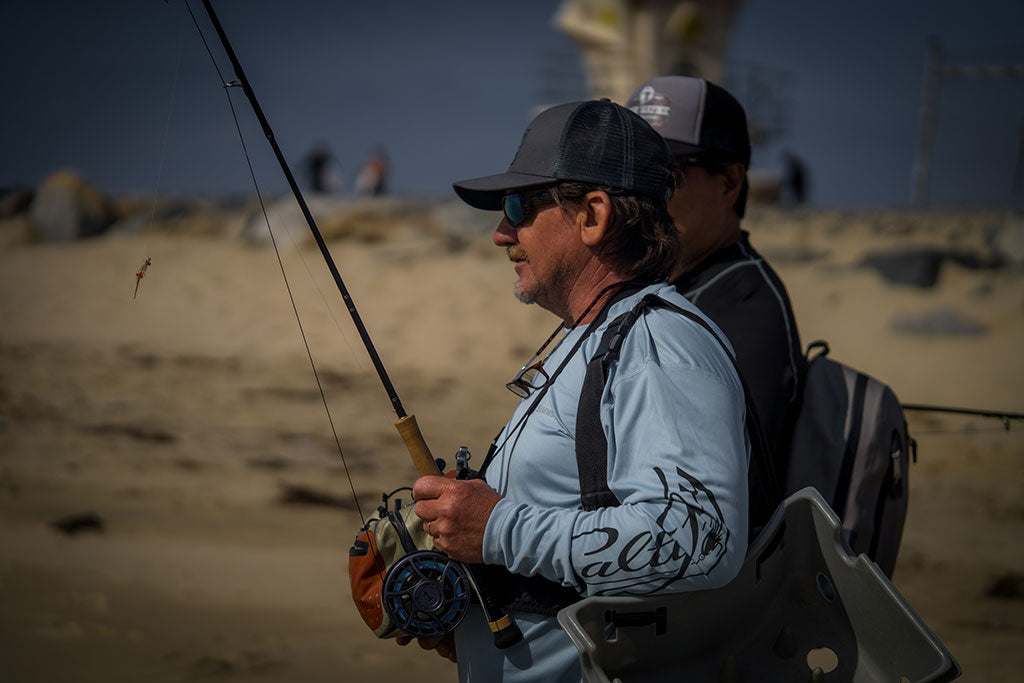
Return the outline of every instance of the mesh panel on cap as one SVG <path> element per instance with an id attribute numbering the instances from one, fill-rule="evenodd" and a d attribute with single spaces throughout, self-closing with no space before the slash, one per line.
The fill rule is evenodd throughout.
<path id="1" fill-rule="evenodd" d="M 575 111 L 564 131 L 559 157 L 556 163 L 559 177 L 608 185 L 619 188 L 629 188 L 632 180 L 628 161 L 622 153 L 630 148 L 628 132 L 617 109 L 607 106 L 595 106 L 591 103 L 587 103 Z"/>
<path id="2" fill-rule="evenodd" d="M 640 117 L 619 106 L 606 102 L 587 102 L 579 107 L 571 116 L 564 130 L 555 172 L 559 178 L 605 185 L 665 200 L 668 190 L 670 156 L 661 137 Z"/>

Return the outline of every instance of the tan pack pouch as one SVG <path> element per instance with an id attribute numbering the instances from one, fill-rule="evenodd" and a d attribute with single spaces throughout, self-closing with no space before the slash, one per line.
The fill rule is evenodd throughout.
<path id="1" fill-rule="evenodd" d="M 365 527 L 357 534 L 349 553 L 349 572 L 352 598 L 362 618 L 378 638 L 393 638 L 404 634 L 391 621 L 383 607 L 382 594 L 384 580 L 387 570 L 394 562 L 410 552 L 433 549 L 433 539 L 424 531 L 423 522 L 414 512 L 414 501 L 410 500 L 405 505 L 400 497 L 392 499 L 394 503 L 388 510 L 389 496 L 385 496 L 385 505 L 380 507 L 381 517 L 368 520 Z"/>

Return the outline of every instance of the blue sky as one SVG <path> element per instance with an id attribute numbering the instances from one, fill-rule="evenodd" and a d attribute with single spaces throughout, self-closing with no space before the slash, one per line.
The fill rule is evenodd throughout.
<path id="1" fill-rule="evenodd" d="M 385 145 L 393 164 L 392 187 L 403 194 L 451 196 L 450 181 L 505 169 L 534 107 L 556 97 L 575 100 L 584 96 L 578 58 L 570 41 L 550 27 L 558 2 L 347 2 L 320 0 L 214 0 L 218 12 L 284 150 L 294 168 L 317 141 L 327 141 L 348 177 L 373 145 Z M 0 187 L 37 184 L 54 168 L 72 166 L 108 192 L 142 194 L 247 193 L 251 186 L 222 88 L 181 0 L 109 0 L 94 2 L 40 0 L 6 4 L 0 36 L 5 104 L 0 109 Z M 746 0 L 738 11 L 726 57 L 741 73 L 755 64 L 786 76 L 775 95 L 786 104 L 788 131 L 769 145 L 755 148 L 754 167 L 777 170 L 782 148 L 797 152 L 811 169 L 811 201 L 820 206 L 902 206 L 909 200 L 928 34 L 941 39 L 948 64 L 1024 63 L 1024 2 L 987 0 L 820 2 L 810 0 Z M 939 107 L 930 199 L 942 205 L 1024 205 L 1012 187 L 1024 123 L 1024 80 L 943 83 Z M 245 100 L 234 94 L 261 185 L 276 191 L 286 187 Z M 228 66 L 211 30 L 207 34 L 224 70 Z M 190 0 L 202 19 L 201 2 Z"/>

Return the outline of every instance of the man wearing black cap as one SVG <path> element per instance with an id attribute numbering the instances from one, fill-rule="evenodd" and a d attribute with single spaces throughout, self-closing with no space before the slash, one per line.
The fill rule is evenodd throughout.
<path id="1" fill-rule="evenodd" d="M 457 194 L 472 207 L 505 213 L 494 235 L 495 244 L 506 249 L 517 275 L 516 297 L 551 310 L 561 321 L 558 329 L 507 386 L 522 399 L 509 422 L 496 438 L 477 479 L 464 481 L 425 476 L 415 483 L 416 510 L 438 549 L 463 562 L 481 563 L 523 634 L 523 641 L 507 649 L 495 649 L 483 612 L 474 608 L 454 633 L 461 681 L 579 681 L 578 654 L 554 617 L 559 608 L 589 594 L 642 595 L 717 587 L 733 579 L 743 560 L 748 532 L 748 456 L 743 389 L 719 330 L 666 281 L 677 260 L 677 232 L 665 205 L 672 188 L 671 156 L 663 140 L 640 116 L 606 100 L 560 105 L 539 114 L 529 126 L 507 173 L 454 183 Z M 599 390 L 598 417 L 603 436 L 600 497 L 590 497 L 577 457 L 578 409 L 587 368 L 608 325 L 652 293 L 703 322 L 666 307 L 641 308 Z"/>
<path id="2" fill-rule="evenodd" d="M 752 394 L 770 448 L 777 458 L 775 468 L 780 479 L 784 477 L 785 459 L 781 456 L 793 407 L 799 396 L 805 367 L 797 328 L 786 289 L 770 265 L 750 245 L 748 233 L 740 228 L 748 191 L 747 171 L 750 160 L 750 147 L 745 112 L 737 100 L 721 87 L 702 79 L 679 76 L 654 77 L 639 87 L 627 103 L 627 107 L 647 120 L 666 140 L 682 179 L 668 206 L 682 239 L 682 254 L 672 278 L 676 288 L 720 326 L 736 349 L 738 365 Z"/>

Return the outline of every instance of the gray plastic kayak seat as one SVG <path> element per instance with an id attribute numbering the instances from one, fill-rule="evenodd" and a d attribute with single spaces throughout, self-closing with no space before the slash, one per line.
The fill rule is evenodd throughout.
<path id="1" fill-rule="evenodd" d="M 736 683 L 743 682 L 910 683 L 951 681 L 960 675 L 959 665 L 873 562 L 864 555 L 854 557 L 842 541 L 840 521 L 815 489 L 809 487 L 789 496 L 751 546 L 738 577 L 720 589 L 650 597 L 590 597 L 561 610 L 557 618 L 579 651 L 584 680 L 589 683 L 692 682 Z"/>

